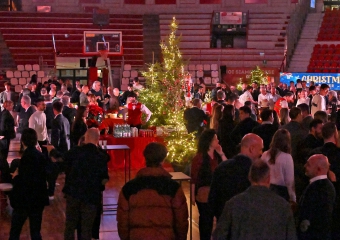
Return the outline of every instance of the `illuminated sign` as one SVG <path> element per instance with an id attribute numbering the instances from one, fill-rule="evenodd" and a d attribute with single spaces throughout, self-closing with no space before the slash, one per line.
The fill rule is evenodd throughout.
<path id="1" fill-rule="evenodd" d="M 285 83 L 289 86 L 290 81 L 293 81 L 295 84 L 297 79 L 300 79 L 307 82 L 307 85 L 309 85 L 310 81 L 314 81 L 315 84 L 319 84 L 319 85 L 324 83 L 329 85 L 332 90 L 340 90 L 340 73 L 280 73 L 280 82 Z"/>
<path id="2" fill-rule="evenodd" d="M 247 13 L 245 12 L 215 12 L 213 18 L 213 24 L 222 25 L 238 25 L 247 24 Z"/>

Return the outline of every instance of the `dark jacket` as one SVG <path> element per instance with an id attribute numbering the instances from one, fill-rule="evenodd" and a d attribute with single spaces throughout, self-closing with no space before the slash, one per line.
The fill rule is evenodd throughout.
<path id="1" fill-rule="evenodd" d="M 186 126 L 188 133 L 190 133 L 196 131 L 197 131 L 199 135 L 202 132 L 203 128 L 203 123 L 204 119 L 206 122 L 208 119 L 207 115 L 204 112 L 204 111 L 196 107 L 191 107 L 193 108 L 186 109 L 184 112 L 184 118 Z"/>
<path id="2" fill-rule="evenodd" d="M 72 93 L 71 100 L 70 98 L 71 103 L 77 103 L 75 104 L 80 105 L 80 94 L 81 92 L 77 89 Z"/>
<path id="3" fill-rule="evenodd" d="M 66 176 L 63 191 L 66 194 L 85 203 L 93 205 L 99 205 L 101 202 L 101 193 L 104 189 L 102 182 L 105 179 L 109 179 L 107 167 L 107 163 L 110 158 L 106 152 L 98 148 L 96 145 L 90 143 L 82 146 L 76 146 L 66 153 L 64 155 L 65 172 Z"/>
<path id="4" fill-rule="evenodd" d="M 29 123 L 28 121 L 30 117 L 36 110 L 33 106 L 30 106 L 27 110 L 26 112 L 25 109 L 21 107 L 20 109 L 19 116 L 19 127 L 17 131 L 20 133 L 22 133 L 23 130 L 27 128 L 29 128 Z"/>
<path id="5" fill-rule="evenodd" d="M 53 105 L 52 102 L 48 102 L 50 103 L 46 103 L 46 108 L 44 112 L 45 112 L 46 116 L 46 127 L 47 129 L 51 129 L 52 128 L 52 124 L 54 117 L 53 109 Z"/>
<path id="6" fill-rule="evenodd" d="M 69 124 L 71 127 L 74 120 L 77 110 L 75 108 L 71 108 L 67 106 L 64 106 L 62 112 L 63 116 L 66 117 L 69 122 Z"/>
<path id="7" fill-rule="evenodd" d="M 252 132 L 253 128 L 259 125 L 259 123 L 255 121 L 249 117 L 250 118 L 247 118 L 237 124 L 231 133 L 231 137 L 234 141 L 234 142 L 237 146 L 241 141 L 242 138 L 247 134 Z"/>
<path id="8" fill-rule="evenodd" d="M 49 204 L 47 189 L 46 176 L 46 164 L 47 162 L 43 154 L 34 147 L 30 147 L 25 149 L 22 156 L 19 164 L 18 169 L 19 174 L 12 179 L 13 188 L 10 194 L 10 200 L 12 208 L 38 208 L 43 207 Z"/>
<path id="9" fill-rule="evenodd" d="M 118 96 L 106 94 L 104 97 L 104 99 L 109 99 L 109 100 L 105 106 L 106 110 L 109 111 L 118 111 L 121 104 Z"/>
<path id="10" fill-rule="evenodd" d="M 298 147 L 307 136 L 308 134 L 308 130 L 307 130 L 299 123 L 295 121 L 292 121 L 280 128 L 288 130 L 291 136 L 291 150 L 292 148 L 291 154 L 293 158 L 294 162 L 298 159 L 298 153 L 297 151 Z"/>
<path id="11" fill-rule="evenodd" d="M 52 122 L 51 143 L 55 148 L 58 151 L 63 154 L 63 153 L 67 152 L 70 148 L 70 126 L 68 120 L 61 114 L 60 114 L 55 117 Z"/>
<path id="12" fill-rule="evenodd" d="M 79 140 L 86 132 L 88 128 L 84 121 L 82 120 L 81 120 L 77 122 L 74 122 L 72 127 L 71 132 L 70 138 L 71 140 L 72 146 L 74 146 L 78 145 Z"/>
<path id="13" fill-rule="evenodd" d="M 1 117 L 0 127 L 1 135 L 2 135 L 7 139 L 12 139 L 16 137 L 15 128 L 15 122 L 13 117 L 9 111 L 8 110 L 4 110 L 3 112 L 2 110 Z"/>
<path id="14" fill-rule="evenodd" d="M 233 129 L 234 129 L 235 125 L 235 124 L 234 120 L 230 117 L 230 119 L 224 118 L 220 119 L 219 122 L 218 130 L 217 134 L 218 136 L 219 142 L 224 152 L 228 159 L 233 157 L 236 153 L 236 146 L 233 140 L 231 139 L 230 134 Z"/>
<path id="15" fill-rule="evenodd" d="M 321 179 L 323 180 L 318 180 L 310 184 L 306 189 L 300 200 L 299 205 L 297 228 L 298 236 L 300 240 L 327 240 L 331 238 L 332 214 L 335 202 L 335 191 L 334 187 L 331 182 L 327 179 Z"/>
<path id="16" fill-rule="evenodd" d="M 264 146 L 264 151 L 267 151 L 269 148 L 273 136 L 278 129 L 278 127 L 274 125 L 269 123 L 264 123 L 266 124 L 262 124 L 253 128 L 252 132 L 256 134 L 262 138 Z"/>
<path id="17" fill-rule="evenodd" d="M 232 159 L 230 159 L 219 164 L 219 166 L 214 170 L 208 201 L 212 209 L 214 216 L 219 218 L 223 210 L 226 201 L 230 199 L 234 196 L 242 192 L 247 189 L 250 185 L 248 178 L 248 174 L 252 163 L 251 159 L 244 155 L 239 154 Z"/>
<path id="18" fill-rule="evenodd" d="M 330 164 L 330 170 L 333 171 L 336 176 L 337 181 L 339 181 L 340 179 L 340 150 L 334 143 L 330 142 L 327 142 L 329 143 L 325 143 L 322 147 L 319 147 L 311 151 L 310 155 L 317 154 L 321 153 L 327 157 Z"/>
<path id="19" fill-rule="evenodd" d="M 216 240 L 229 239 L 235 240 L 240 239 L 248 240 L 252 239 L 283 240 L 293 240 L 297 239 L 296 235 L 294 219 L 289 203 L 279 196 L 264 186 L 250 186 L 248 189 L 232 198 L 226 203 L 222 214 L 218 222 L 212 239 Z"/>
<path id="20" fill-rule="evenodd" d="M 119 195 L 117 215 L 119 237 L 123 240 L 130 239 L 146 239 L 169 240 L 183 240 L 187 239 L 188 223 L 188 209 L 185 196 L 179 183 L 171 179 L 171 175 L 162 168 L 150 168 L 146 167 L 138 172 L 136 178 L 126 183 Z"/>

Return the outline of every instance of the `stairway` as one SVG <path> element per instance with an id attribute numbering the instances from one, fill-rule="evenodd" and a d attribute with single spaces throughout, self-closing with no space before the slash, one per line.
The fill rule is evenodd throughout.
<path id="1" fill-rule="evenodd" d="M 288 72 L 306 72 L 313 50 L 314 45 L 316 44 L 316 40 L 317 36 L 323 17 L 323 13 L 309 13 L 303 28 L 300 38 L 296 47 L 292 58 L 289 65 Z"/>
<path id="2" fill-rule="evenodd" d="M 272 49 L 283 50 L 285 45 L 284 42 L 284 35 L 286 31 L 286 27 L 288 24 L 289 18 L 289 14 L 282 12 L 271 13 L 263 12 L 250 12 L 249 17 L 248 37 L 247 46 L 248 48 L 267 49 Z"/>
<path id="3" fill-rule="evenodd" d="M 16 66 L 13 59 L 11 54 L 5 42 L 1 33 L 0 34 L 0 69 L 2 70 L 6 70 L 15 69 L 16 67 Z"/>

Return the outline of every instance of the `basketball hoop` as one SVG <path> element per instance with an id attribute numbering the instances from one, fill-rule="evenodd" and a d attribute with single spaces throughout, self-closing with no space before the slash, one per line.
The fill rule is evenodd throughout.
<path id="1" fill-rule="evenodd" d="M 102 49 L 104 50 L 98 50 L 99 53 L 101 57 L 105 60 L 107 60 L 109 51 L 106 49 Z"/>

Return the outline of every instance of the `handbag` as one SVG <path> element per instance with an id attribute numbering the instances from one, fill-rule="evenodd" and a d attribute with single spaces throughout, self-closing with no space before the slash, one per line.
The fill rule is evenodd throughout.
<path id="1" fill-rule="evenodd" d="M 210 186 L 203 186 L 199 188 L 198 189 L 197 193 L 195 197 L 196 201 L 203 203 L 207 203 L 208 202 L 208 198 L 210 190 Z"/>

